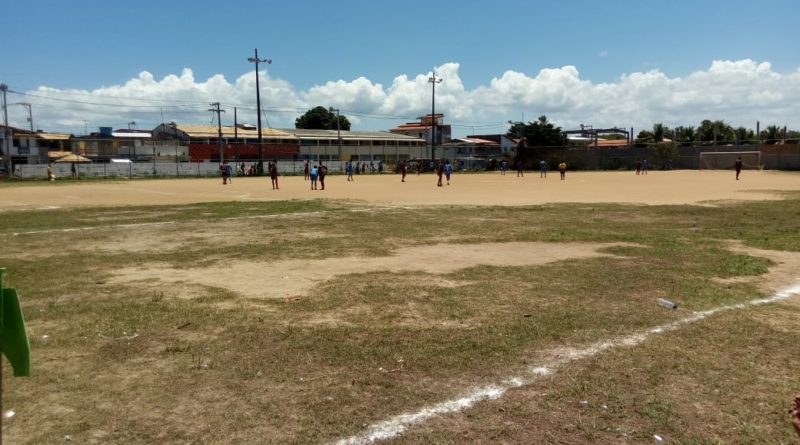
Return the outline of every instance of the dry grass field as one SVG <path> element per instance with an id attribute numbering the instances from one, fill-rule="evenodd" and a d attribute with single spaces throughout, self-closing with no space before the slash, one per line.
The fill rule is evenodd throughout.
<path id="1" fill-rule="evenodd" d="M 328 177 L 326 191 L 311 191 L 301 177 L 280 177 L 281 190 L 271 190 L 268 178 L 237 178 L 225 187 L 216 179 L 0 183 L 0 267 L 6 267 L 6 283 L 20 293 L 32 346 L 33 377 L 5 379 L 3 406 L 16 414 L 4 422 L 3 437 L 12 444 L 93 443 L 223 444 L 232 443 L 437 443 L 441 444 L 488 443 L 797 443 L 786 412 L 800 385 L 797 369 L 800 329 L 800 173 L 745 171 L 738 182 L 729 171 L 656 171 L 641 177 L 629 172 L 569 172 L 564 182 L 551 172 L 545 180 L 537 174 L 455 174 L 450 186 L 436 187 L 434 175 L 410 175 L 404 184 L 397 175 Z M 655 304 L 660 297 L 678 303 L 676 311 Z"/>

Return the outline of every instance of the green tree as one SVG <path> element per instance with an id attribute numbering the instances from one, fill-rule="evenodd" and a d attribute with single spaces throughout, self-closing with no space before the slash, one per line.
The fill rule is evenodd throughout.
<path id="1" fill-rule="evenodd" d="M 545 115 L 541 115 L 535 122 L 524 123 L 518 122 L 513 124 L 508 131 L 509 136 L 518 137 L 521 133 L 525 137 L 518 143 L 516 151 L 516 161 L 520 160 L 524 162 L 532 155 L 531 151 L 538 147 L 561 147 L 566 146 L 568 141 L 566 136 L 559 127 L 550 122 Z"/>
<path id="2" fill-rule="evenodd" d="M 655 142 L 655 136 L 653 132 L 646 130 L 641 130 L 638 134 L 635 140 L 635 144 L 650 144 Z"/>
<path id="3" fill-rule="evenodd" d="M 322 106 L 318 106 L 309 110 L 304 114 L 295 119 L 295 128 L 300 129 L 318 129 L 337 130 L 337 114 Z M 350 131 L 351 125 L 346 116 L 339 115 L 339 128 L 343 131 Z"/>
<path id="4" fill-rule="evenodd" d="M 686 127 L 680 126 L 675 128 L 675 142 L 683 146 L 692 146 L 697 136 L 695 128 L 691 126 Z"/>
<path id="5" fill-rule="evenodd" d="M 781 127 L 774 125 L 770 125 L 761 131 L 761 138 L 764 143 L 769 144 L 775 144 L 779 140 L 783 138 L 783 130 Z"/>
<path id="6" fill-rule="evenodd" d="M 665 136 L 671 133 L 670 129 L 662 123 L 654 124 L 652 133 L 653 135 L 653 142 L 663 142 Z"/>
<path id="7" fill-rule="evenodd" d="M 735 134 L 736 140 L 738 145 L 742 145 L 755 142 L 755 132 L 752 130 L 741 126 L 735 129 Z"/>
<path id="8" fill-rule="evenodd" d="M 719 120 L 714 121 L 708 120 L 703 120 L 697 130 L 697 134 L 700 141 L 702 142 L 718 144 L 729 143 L 733 143 L 736 139 L 734 129 L 723 121 Z"/>

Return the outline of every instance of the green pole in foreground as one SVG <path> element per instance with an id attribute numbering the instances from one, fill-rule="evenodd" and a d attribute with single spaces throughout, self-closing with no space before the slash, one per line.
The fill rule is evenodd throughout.
<path id="1" fill-rule="evenodd" d="M 30 347 L 25 327 L 23 315 L 19 304 L 19 300 L 15 289 L 3 287 L 3 278 L 4 268 L 0 268 L 0 315 L 0 355 L 5 355 L 11 364 L 14 376 L 30 376 Z M 0 363 L 0 445 L 2 445 L 2 420 L 5 416 L 2 403 L 3 377 L 2 372 L 2 363 Z"/>

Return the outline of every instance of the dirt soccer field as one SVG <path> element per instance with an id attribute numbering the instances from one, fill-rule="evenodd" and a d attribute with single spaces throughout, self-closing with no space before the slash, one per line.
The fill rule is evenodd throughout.
<path id="1" fill-rule="evenodd" d="M 61 181 L 14 188 L 12 193 L 3 192 L 0 196 L 0 209 L 24 209 L 50 207 L 149 205 L 228 201 L 265 201 L 303 199 L 326 199 L 353 200 L 386 205 L 528 205 L 563 202 L 661 204 L 695 204 L 707 201 L 780 199 L 779 191 L 800 191 L 800 176 L 795 173 L 755 171 L 744 171 L 741 181 L 736 181 L 731 171 L 656 171 L 640 177 L 631 172 L 568 172 L 565 181 L 560 181 L 558 172 L 549 172 L 545 180 L 536 172 L 527 172 L 524 178 L 517 178 L 514 171 L 503 176 L 496 174 L 455 174 L 450 187 L 437 188 L 434 174 L 408 175 L 405 183 L 400 183 L 400 175 L 355 175 L 354 182 L 347 182 L 343 175 L 328 176 L 326 190 L 312 191 L 302 176 L 279 177 L 280 190 L 272 190 L 269 178 L 234 178 L 232 185 L 223 186 L 219 178 L 194 179 L 142 180 L 111 182 L 88 181 L 84 183 Z"/>
<path id="2" fill-rule="evenodd" d="M 455 174 L 450 186 L 436 187 L 435 175 L 409 175 L 403 184 L 398 175 L 328 176 L 326 191 L 313 191 L 301 177 L 280 177 L 280 190 L 271 190 L 268 178 L 236 178 L 226 187 L 218 179 L 0 183 L 0 267 L 6 267 L 6 285 L 17 288 L 27 320 L 33 355 L 33 376 L 4 381 L 4 436 L 9 443 L 192 443 L 389 444 L 538 443 L 797 443 L 787 412 L 800 383 L 797 371 L 800 317 L 800 173 L 745 171 L 738 182 L 731 171 L 656 171 L 640 177 L 631 172 L 568 172 L 564 182 L 552 171 L 545 180 L 536 173 Z M 679 304 L 677 310 L 658 305 L 658 298 Z"/>

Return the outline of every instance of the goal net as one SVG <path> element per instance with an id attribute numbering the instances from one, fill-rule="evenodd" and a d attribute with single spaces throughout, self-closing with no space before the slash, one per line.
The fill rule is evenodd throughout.
<path id="1" fill-rule="evenodd" d="M 700 169 L 733 169 L 737 159 L 741 157 L 743 169 L 761 169 L 761 151 L 735 151 L 733 152 L 701 152 L 699 156 L 700 164 Z"/>

